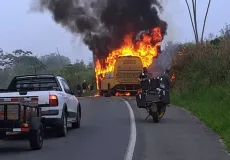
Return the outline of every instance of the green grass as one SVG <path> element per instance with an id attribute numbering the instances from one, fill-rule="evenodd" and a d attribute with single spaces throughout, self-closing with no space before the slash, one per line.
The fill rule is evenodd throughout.
<path id="1" fill-rule="evenodd" d="M 175 105 L 183 107 L 188 110 L 194 115 L 198 118 L 207 126 L 220 135 L 220 136 L 224 141 L 227 147 L 227 150 L 230 151 L 230 86 L 228 85 L 226 86 L 204 86 L 192 93 L 187 91 L 177 92 L 173 92 L 171 97 L 172 99 L 172 103 Z"/>

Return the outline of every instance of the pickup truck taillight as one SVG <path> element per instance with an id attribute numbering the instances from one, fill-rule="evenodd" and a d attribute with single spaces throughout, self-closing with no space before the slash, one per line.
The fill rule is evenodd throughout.
<path id="1" fill-rule="evenodd" d="M 55 95 L 49 95 L 49 105 L 52 106 L 58 106 L 58 97 Z"/>

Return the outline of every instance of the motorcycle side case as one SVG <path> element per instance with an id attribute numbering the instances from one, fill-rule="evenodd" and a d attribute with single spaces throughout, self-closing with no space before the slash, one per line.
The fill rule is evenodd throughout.
<path id="1" fill-rule="evenodd" d="M 141 93 L 137 93 L 139 94 L 136 94 L 136 101 L 138 108 L 146 108 L 146 94 Z"/>
<path id="2" fill-rule="evenodd" d="M 170 104 L 170 91 L 164 91 L 165 93 L 163 97 L 163 103 L 168 104 Z"/>

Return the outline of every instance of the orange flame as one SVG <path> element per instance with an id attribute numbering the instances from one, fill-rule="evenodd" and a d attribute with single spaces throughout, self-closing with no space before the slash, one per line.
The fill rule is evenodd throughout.
<path id="1" fill-rule="evenodd" d="M 95 63 L 95 69 L 97 85 L 97 88 L 99 88 L 99 83 L 98 85 L 99 79 L 100 79 L 104 77 L 106 73 L 111 72 L 114 70 L 114 66 L 117 58 L 121 56 L 137 56 L 141 58 L 144 67 L 148 67 L 152 64 L 153 60 L 153 58 L 155 58 L 159 55 L 158 50 L 160 46 L 160 42 L 161 42 L 163 38 L 161 34 L 161 30 L 159 27 L 157 28 L 152 29 L 151 34 L 143 33 L 142 35 L 142 39 L 135 42 L 134 42 L 132 34 L 128 34 L 124 37 L 124 41 L 122 46 L 118 49 L 114 50 L 110 53 L 109 54 L 105 61 L 105 65 L 103 68 L 99 60 L 98 59 Z M 155 41 L 155 44 L 151 43 Z"/>
<path id="2" fill-rule="evenodd" d="M 174 78 L 176 78 L 175 73 L 173 73 L 170 80 L 172 81 L 176 79 Z"/>
<path id="3" fill-rule="evenodd" d="M 121 92 L 116 92 L 116 96 L 130 96 L 132 94 L 130 92 L 120 93 Z"/>
<path id="4" fill-rule="evenodd" d="M 93 96 L 95 97 L 100 97 L 100 94 L 98 93 Z"/>
<path id="5" fill-rule="evenodd" d="M 183 52 L 181 51 L 179 51 L 178 55 L 181 56 L 183 55 Z"/>

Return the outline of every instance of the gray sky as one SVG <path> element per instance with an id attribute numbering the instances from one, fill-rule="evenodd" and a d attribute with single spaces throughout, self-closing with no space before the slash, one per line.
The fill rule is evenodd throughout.
<path id="1" fill-rule="evenodd" d="M 41 13 L 31 12 L 30 8 L 31 0 L 0 0 L 0 17 L 1 21 L 0 26 L 0 33 L 1 37 L 0 42 L 0 47 L 5 51 L 10 52 L 16 49 L 21 49 L 33 51 L 37 55 L 43 55 L 50 52 L 55 52 L 57 46 L 61 54 L 69 57 L 73 62 L 76 59 L 82 59 L 87 62 L 92 56 L 91 52 L 82 44 L 80 39 L 73 36 L 60 26 L 55 23 L 52 19 L 51 14 L 47 13 Z M 190 21 L 186 5 L 184 0 L 163 0 L 165 7 L 163 17 L 169 24 L 168 34 L 167 39 L 175 41 L 190 41 L 194 39 Z M 206 36 L 210 33 L 218 34 L 220 29 L 227 23 L 230 23 L 230 19 L 226 17 L 230 14 L 230 9 L 229 11 L 230 1 L 228 0 L 213 0 L 211 5 L 206 27 Z M 198 0 L 198 18 L 199 30 L 201 33 L 201 28 L 208 0 Z"/>

